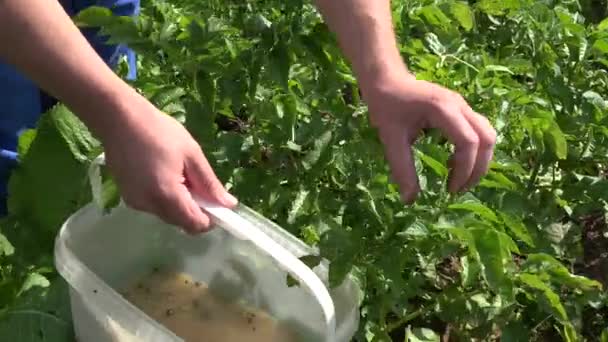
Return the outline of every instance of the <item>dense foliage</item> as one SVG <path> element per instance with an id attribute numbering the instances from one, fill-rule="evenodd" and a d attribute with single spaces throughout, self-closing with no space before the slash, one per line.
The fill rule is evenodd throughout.
<path id="1" fill-rule="evenodd" d="M 500 133 L 492 170 L 472 192 L 452 197 L 444 189 L 450 145 L 431 130 L 415 146 L 423 194 L 414 205 L 405 207 L 389 175 L 380 144 L 371 126 L 355 80 L 333 37 L 312 4 L 301 0 L 201 1 L 165 1 L 144 2 L 144 12 L 137 20 L 113 17 L 107 9 L 91 8 L 74 19 L 82 26 L 101 26 L 112 41 L 127 43 L 139 52 L 139 77 L 133 84 L 165 112 L 178 118 L 200 142 L 218 174 L 240 200 L 294 232 L 331 261 L 330 279 L 333 286 L 352 270 L 365 290 L 358 341 L 435 341 L 440 339 L 526 341 L 543 340 L 608 341 L 608 304 L 601 276 L 596 281 L 584 276 L 584 218 L 595 215 L 603 222 L 608 204 L 608 115 L 608 24 L 605 1 L 487 0 L 474 1 L 438 0 L 393 1 L 394 19 L 405 61 L 418 78 L 433 81 L 460 92 L 478 112 L 485 113 Z M 21 138 L 22 163 L 11 180 L 10 216 L 2 222 L 0 240 L 0 336 L 22 336 L 18 341 L 70 339 L 70 319 L 65 286 L 52 268 L 52 242 L 60 223 L 89 199 L 85 168 L 101 148 L 74 116 L 60 106 L 44 116 L 38 127 Z M 109 179 L 106 189 L 109 205 L 116 195 Z"/>

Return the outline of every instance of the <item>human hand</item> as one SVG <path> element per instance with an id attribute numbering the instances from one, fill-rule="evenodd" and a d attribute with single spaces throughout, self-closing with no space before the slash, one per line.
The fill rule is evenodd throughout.
<path id="1" fill-rule="evenodd" d="M 491 160 L 496 139 L 496 131 L 485 117 L 473 111 L 460 94 L 426 81 L 416 80 L 414 76 L 406 72 L 392 72 L 394 73 L 379 76 L 362 87 L 364 97 L 368 105 L 371 117 L 371 122 L 378 130 L 380 138 L 385 148 L 385 153 L 394 180 L 400 187 L 402 198 L 406 203 L 412 203 L 416 198 L 420 190 L 415 168 L 411 147 L 424 128 L 438 128 L 455 146 L 455 151 L 449 162 L 450 174 L 447 188 L 453 193 L 466 190 L 475 185 L 487 171 Z"/>
<path id="2" fill-rule="evenodd" d="M 200 147 L 185 128 L 173 118 L 161 112 L 141 96 L 136 96 L 135 100 L 129 101 L 128 113 L 119 116 L 126 119 L 116 124 L 101 135 L 105 150 L 107 164 L 116 180 L 125 203 L 135 209 L 156 215 L 168 223 L 177 225 L 192 234 L 208 230 L 210 226 L 210 218 L 194 201 L 191 194 L 195 194 L 208 201 L 232 208 L 237 204 L 237 199 L 228 193 L 217 178 Z"/>

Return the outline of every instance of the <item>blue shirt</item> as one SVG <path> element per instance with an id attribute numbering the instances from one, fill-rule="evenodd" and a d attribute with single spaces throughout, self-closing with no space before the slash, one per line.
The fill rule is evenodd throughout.
<path id="1" fill-rule="evenodd" d="M 11 172 L 17 161 L 16 149 L 20 133 L 25 129 L 34 128 L 39 117 L 57 102 L 56 100 L 41 90 L 31 81 L 11 66 L 0 62 L 0 214 L 4 215 L 6 211 L 7 183 Z M 134 52 L 124 45 L 111 45 L 105 44 L 106 37 L 99 36 L 97 29 L 86 28 L 81 30 L 83 34 L 89 41 L 94 48 L 110 67 L 115 67 L 121 56 L 126 56 L 129 66 L 129 73 L 128 78 L 132 79 L 136 78 L 136 60 Z M 108 7 L 117 15 L 133 16 L 139 14 L 140 8 L 140 0 L 59 0 L 66 12 L 71 16 L 86 8 L 94 5 Z"/>

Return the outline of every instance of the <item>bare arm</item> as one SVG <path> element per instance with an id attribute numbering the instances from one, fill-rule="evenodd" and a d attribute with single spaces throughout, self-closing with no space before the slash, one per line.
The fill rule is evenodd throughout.
<path id="1" fill-rule="evenodd" d="M 398 48 L 393 27 L 389 0 L 316 0 L 317 5 L 325 18 L 331 30 L 337 34 L 340 45 L 347 58 L 351 61 L 355 72 L 360 82 L 365 84 L 371 82 L 377 77 L 388 73 L 405 72 L 406 69 Z"/>
<path id="2" fill-rule="evenodd" d="M 380 138 L 384 144 L 386 156 L 391 168 L 393 178 L 399 185 L 404 202 L 413 202 L 420 191 L 412 154 L 411 147 L 423 128 L 439 128 L 457 148 L 450 161 L 449 189 L 453 192 L 463 191 L 473 187 L 487 171 L 493 152 L 496 136 L 495 131 L 485 117 L 474 112 L 461 95 L 430 82 L 418 81 L 408 71 L 400 55 L 392 23 L 390 0 L 315 0 L 331 30 L 335 32 L 344 53 L 351 62 L 369 109 L 372 124 L 378 128 Z"/>
<path id="3" fill-rule="evenodd" d="M 209 227 L 209 219 L 200 209 L 191 196 L 191 192 L 210 201 L 232 207 L 236 204 L 236 199 L 227 193 L 215 175 L 199 146 L 183 126 L 166 114 L 162 113 L 115 74 L 98 55 L 56 0 L 0 0 L 0 59 L 15 66 L 41 87 L 67 105 L 98 136 L 104 144 L 108 165 L 115 175 L 125 202 L 134 208 L 154 214 L 191 232 L 199 232 Z"/>
<path id="4" fill-rule="evenodd" d="M 122 81 L 103 61 L 73 23 L 57 0 L 0 0 L 0 58 L 15 66 L 46 91 L 59 99 L 71 108 L 96 133 L 103 137 L 108 136 L 118 121 L 124 122 L 130 112 L 122 109 L 129 103 L 121 103 L 137 97 L 134 90 Z"/>

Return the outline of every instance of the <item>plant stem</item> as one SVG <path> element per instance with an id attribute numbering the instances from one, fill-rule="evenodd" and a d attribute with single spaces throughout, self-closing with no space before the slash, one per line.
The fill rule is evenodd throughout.
<path id="1" fill-rule="evenodd" d="M 421 307 L 421 308 L 411 313 L 392 323 L 387 325 L 388 331 L 390 332 L 398 328 L 404 324 L 424 314 L 428 311 L 428 307 Z"/>
<path id="2" fill-rule="evenodd" d="M 527 188 L 529 191 L 533 189 L 535 183 L 539 173 L 541 167 L 541 163 L 538 161 L 537 161 L 532 172 L 530 179 L 528 183 Z"/>

